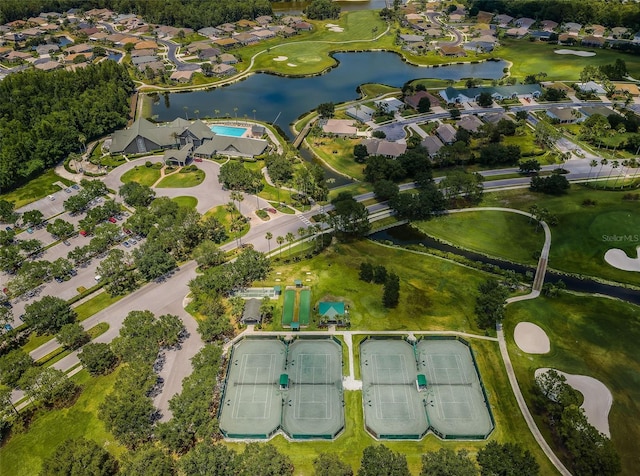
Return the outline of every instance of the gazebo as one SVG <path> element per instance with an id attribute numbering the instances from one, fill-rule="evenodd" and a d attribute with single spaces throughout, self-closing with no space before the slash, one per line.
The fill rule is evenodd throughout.
<path id="1" fill-rule="evenodd" d="M 338 321 L 340 317 L 345 315 L 345 304 L 342 302 L 320 302 L 319 305 L 318 311 L 321 317 L 329 319 L 327 320 L 333 322 Z"/>

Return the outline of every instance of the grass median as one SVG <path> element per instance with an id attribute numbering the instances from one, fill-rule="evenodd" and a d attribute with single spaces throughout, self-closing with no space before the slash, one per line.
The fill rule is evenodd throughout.
<path id="1" fill-rule="evenodd" d="M 0 199 L 8 201 L 13 203 L 16 209 L 43 198 L 50 194 L 57 192 L 62 189 L 54 182 L 60 182 L 67 186 L 73 183 L 55 174 L 54 169 L 50 169 L 31 180 L 26 184 L 10 192 L 0 195 Z"/>

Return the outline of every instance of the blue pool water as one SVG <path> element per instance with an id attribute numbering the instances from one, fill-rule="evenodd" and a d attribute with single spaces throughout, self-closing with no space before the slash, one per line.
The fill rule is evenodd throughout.
<path id="1" fill-rule="evenodd" d="M 212 132 L 219 135 L 235 137 L 241 137 L 245 132 L 247 128 L 232 127 L 230 126 L 214 125 L 210 127 Z"/>

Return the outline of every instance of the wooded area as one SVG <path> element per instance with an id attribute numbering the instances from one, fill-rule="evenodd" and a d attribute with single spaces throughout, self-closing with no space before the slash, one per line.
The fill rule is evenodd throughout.
<path id="1" fill-rule="evenodd" d="M 134 13 L 140 15 L 148 22 L 180 27 L 199 28 L 218 25 L 227 22 L 232 22 L 242 19 L 252 19 L 261 15 L 270 15 L 272 12 L 270 0 L 42 0 L 38 2 L 26 2 L 22 0 L 3 0 L 0 4 L 0 24 L 18 19 L 26 19 L 42 12 L 65 12 L 72 8 L 78 8 L 85 11 L 95 8 L 108 8 L 118 13 Z"/>
<path id="2" fill-rule="evenodd" d="M 470 6 L 470 13 L 473 17 L 479 11 L 484 11 L 496 13 L 505 13 L 515 18 L 527 17 L 539 20 L 552 20 L 559 23 L 568 22 L 575 22 L 583 24 L 599 24 L 609 27 L 626 27 L 636 31 L 640 26 L 640 10 L 636 2 L 621 3 L 602 0 L 596 0 L 585 2 L 578 0 L 472 0 Z"/>
<path id="3" fill-rule="evenodd" d="M 81 150 L 85 143 L 126 125 L 129 108 L 129 98 L 134 89 L 134 85 L 125 68 L 112 61 L 106 61 L 75 71 L 63 71 L 45 72 L 33 70 L 7 76 L 0 84 L 0 189 L 4 192 L 17 186 L 66 158 L 69 153 Z"/>

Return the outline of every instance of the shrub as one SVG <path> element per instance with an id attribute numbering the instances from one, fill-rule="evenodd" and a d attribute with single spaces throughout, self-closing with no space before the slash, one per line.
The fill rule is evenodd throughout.
<path id="1" fill-rule="evenodd" d="M 151 161 L 146 161 L 145 163 L 145 167 L 149 168 L 153 165 Z"/>

